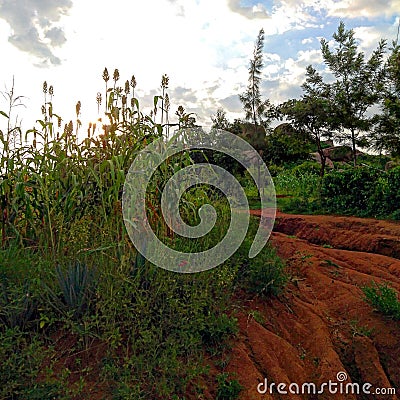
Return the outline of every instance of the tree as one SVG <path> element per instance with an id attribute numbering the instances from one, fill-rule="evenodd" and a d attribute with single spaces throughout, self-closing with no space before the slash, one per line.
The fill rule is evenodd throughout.
<path id="1" fill-rule="evenodd" d="M 317 151 L 320 157 L 321 163 L 320 176 L 324 175 L 326 163 L 326 156 L 323 150 L 322 143 L 322 139 L 331 139 L 330 118 L 331 114 L 330 109 L 330 85 L 324 83 L 321 75 L 310 65 L 306 71 L 306 80 L 302 86 L 303 94 L 300 100 L 292 99 L 280 105 L 279 110 L 280 114 L 288 119 L 296 130 L 312 140 L 317 147 Z"/>
<path id="2" fill-rule="evenodd" d="M 324 61 L 336 79 L 331 86 L 332 90 L 331 97 L 333 108 L 334 121 L 338 132 L 338 139 L 342 141 L 351 140 L 354 167 L 357 163 L 356 144 L 365 143 L 365 138 L 361 137 L 363 132 L 368 132 L 372 125 L 372 120 L 367 113 L 371 106 L 375 105 L 379 100 L 383 77 L 383 58 L 386 42 L 381 40 L 369 59 L 366 62 L 364 53 L 358 51 L 358 47 L 355 39 L 353 30 L 346 30 L 344 23 L 340 22 L 337 32 L 332 35 L 336 43 L 335 49 L 331 50 L 328 43 L 325 39 L 321 39 L 321 48 Z"/>
<path id="3" fill-rule="evenodd" d="M 308 158 L 311 150 L 311 143 L 308 137 L 302 132 L 296 129 L 289 123 L 282 123 L 275 128 L 272 133 L 267 136 L 266 143 L 267 152 L 263 155 L 263 159 L 266 161 L 276 165 L 283 165 L 287 163 L 294 163 Z"/>
<path id="4" fill-rule="evenodd" d="M 227 130 L 229 127 L 229 122 L 226 117 L 226 113 L 222 108 L 218 108 L 215 114 L 211 116 L 211 119 L 213 123 L 212 128 L 224 130 Z"/>
<path id="5" fill-rule="evenodd" d="M 262 28 L 259 32 L 254 48 L 253 57 L 250 61 L 249 72 L 249 80 L 247 89 L 243 94 L 239 95 L 240 101 L 242 102 L 245 113 L 245 117 L 246 121 L 251 121 L 254 125 L 255 132 L 258 125 L 264 125 L 270 120 L 266 121 L 264 120 L 268 118 L 268 111 L 270 104 L 268 100 L 264 101 L 262 100 L 260 92 L 260 85 L 262 80 L 263 58 L 264 35 L 264 31 Z"/>
<path id="6" fill-rule="evenodd" d="M 382 93 L 382 113 L 376 117 L 376 124 L 374 132 L 374 141 L 372 147 L 380 152 L 385 150 L 390 152 L 393 156 L 400 156 L 400 47 L 395 40 L 391 49 L 391 53 L 385 65 L 385 84 Z"/>

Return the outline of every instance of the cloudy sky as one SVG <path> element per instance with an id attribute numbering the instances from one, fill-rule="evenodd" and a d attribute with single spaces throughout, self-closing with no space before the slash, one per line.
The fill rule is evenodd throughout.
<path id="1" fill-rule="evenodd" d="M 76 101 L 82 102 L 82 120 L 86 122 L 98 119 L 96 100 L 97 91 L 104 92 L 104 82 L 101 77 L 103 69 L 107 67 L 111 76 L 115 67 L 120 70 L 121 84 L 134 74 L 137 81 L 137 92 L 142 104 L 150 104 L 154 95 L 158 94 L 162 74 L 168 74 L 170 82 L 169 92 L 173 113 L 181 103 L 188 112 L 195 112 L 200 123 L 210 125 L 210 116 L 220 107 L 226 110 L 230 118 L 242 116 L 238 95 L 246 88 L 248 74 L 247 70 L 256 37 L 261 27 L 265 30 L 263 95 L 276 103 L 299 95 L 306 66 L 310 64 L 317 66 L 321 61 L 319 38 L 324 37 L 330 39 L 342 19 L 347 28 L 353 28 L 362 50 L 368 54 L 377 44 L 380 38 L 395 39 L 400 11 L 400 0 L 147 0 L 79 1 L 75 0 L 0 0 L 0 92 L 10 89 L 14 75 L 16 95 L 24 95 L 25 109 L 19 107 L 18 112 L 26 129 L 30 128 L 41 115 L 40 111 L 43 101 L 42 84 L 44 80 L 54 87 L 54 110 L 67 121 L 74 118 Z M 0 110 L 5 110 L 5 103 L 0 101 Z"/>

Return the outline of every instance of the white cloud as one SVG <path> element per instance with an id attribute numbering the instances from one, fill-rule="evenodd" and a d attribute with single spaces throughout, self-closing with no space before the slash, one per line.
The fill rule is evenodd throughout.
<path id="1" fill-rule="evenodd" d="M 269 18 L 269 14 L 265 7 L 262 3 L 258 3 L 253 6 L 245 6 L 241 5 L 241 0 L 228 0 L 228 5 L 230 10 L 243 16 L 248 19 L 264 19 Z"/>
<path id="2" fill-rule="evenodd" d="M 365 17 L 369 18 L 381 15 L 390 16 L 398 14 L 400 9 L 400 0 L 376 0 L 372 1 L 360 0 L 346 0 L 334 1 L 332 0 L 329 5 L 329 15 L 336 16 L 341 18 L 345 17 L 352 18 Z"/>
<path id="3" fill-rule="evenodd" d="M 53 26 L 53 24 L 59 22 L 62 16 L 65 15 L 72 6 L 71 0 L 61 0 L 56 2 L 49 0 L 36 0 L 31 2 L 27 2 L 23 0 L 2 0 L 0 3 L 0 18 L 4 19 L 10 26 L 12 31 L 8 38 L 9 42 L 20 50 L 31 54 L 37 57 L 45 64 L 50 63 L 57 66 L 62 61 L 53 52 L 52 46 L 58 46 L 66 41 L 62 28 Z"/>
<path id="4" fill-rule="evenodd" d="M 313 43 L 314 39 L 314 38 L 309 37 L 311 38 L 306 38 L 301 41 L 302 44 L 308 44 Z"/>

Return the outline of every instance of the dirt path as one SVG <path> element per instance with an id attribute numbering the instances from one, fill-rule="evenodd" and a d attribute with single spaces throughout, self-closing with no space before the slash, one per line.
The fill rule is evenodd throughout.
<path id="1" fill-rule="evenodd" d="M 400 322 L 391 320 L 377 312 L 363 300 L 363 294 L 360 288 L 373 280 L 378 283 L 387 282 L 400 293 L 400 223 L 347 217 L 290 215 L 279 213 L 271 240 L 280 256 L 287 260 L 291 280 L 284 296 L 267 301 L 243 298 L 244 308 L 238 315 L 240 328 L 239 340 L 235 346 L 227 370 L 237 374 L 238 379 L 245 388 L 240 399 L 400 399 Z M 346 373 L 347 379 L 342 383 L 371 383 L 371 394 L 377 388 L 395 387 L 397 395 L 377 395 L 331 394 L 326 386 L 324 393 L 315 395 L 277 394 L 258 394 L 257 384 L 267 378 L 269 383 L 296 383 L 300 385 L 307 382 L 319 384 L 330 381 L 337 382 L 336 376 L 340 372 Z"/>

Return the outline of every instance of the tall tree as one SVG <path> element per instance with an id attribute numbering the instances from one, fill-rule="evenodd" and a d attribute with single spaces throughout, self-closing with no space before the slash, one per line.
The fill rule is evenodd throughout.
<path id="1" fill-rule="evenodd" d="M 302 86 L 303 94 L 300 100 L 292 99 L 280 105 L 278 109 L 280 114 L 289 119 L 292 125 L 295 129 L 306 137 L 312 140 L 316 146 L 321 162 L 320 176 L 324 175 L 326 163 L 326 156 L 323 150 L 322 143 L 322 139 L 331 139 L 331 122 L 330 101 L 329 101 L 331 89 L 329 85 L 323 82 L 322 76 L 310 65 L 306 71 L 306 80 Z"/>
<path id="2" fill-rule="evenodd" d="M 356 146 L 365 142 L 366 137 L 362 137 L 362 133 L 370 131 L 372 120 L 368 115 L 367 111 L 379 101 L 383 75 L 383 59 L 386 42 L 381 40 L 369 59 L 365 60 L 364 52 L 359 52 L 353 29 L 346 30 L 344 23 L 340 22 L 337 32 L 333 34 L 333 38 L 336 43 L 332 51 L 327 40 L 321 39 L 322 58 L 336 79 L 332 85 L 332 100 L 336 122 L 336 126 L 339 132 L 338 139 L 343 141 L 350 140 L 352 148 L 354 167 L 357 163 L 356 152 Z"/>
<path id="3" fill-rule="evenodd" d="M 264 101 L 263 103 L 260 92 L 260 85 L 262 80 L 263 58 L 264 34 L 264 30 L 261 29 L 256 40 L 253 53 L 253 57 L 250 61 L 249 72 L 249 78 L 247 90 L 243 94 L 239 95 L 240 101 L 242 102 L 245 113 L 245 120 L 253 122 L 255 131 L 258 124 L 262 122 L 266 107 L 269 103 Z"/>
<path id="4" fill-rule="evenodd" d="M 374 142 L 372 147 L 379 152 L 388 151 L 393 155 L 400 156 L 400 46 L 395 40 L 392 46 L 390 54 L 385 65 L 385 74 L 384 89 L 382 92 L 382 105 L 381 103 L 382 113 L 376 117 L 376 126 L 374 132 Z"/>

